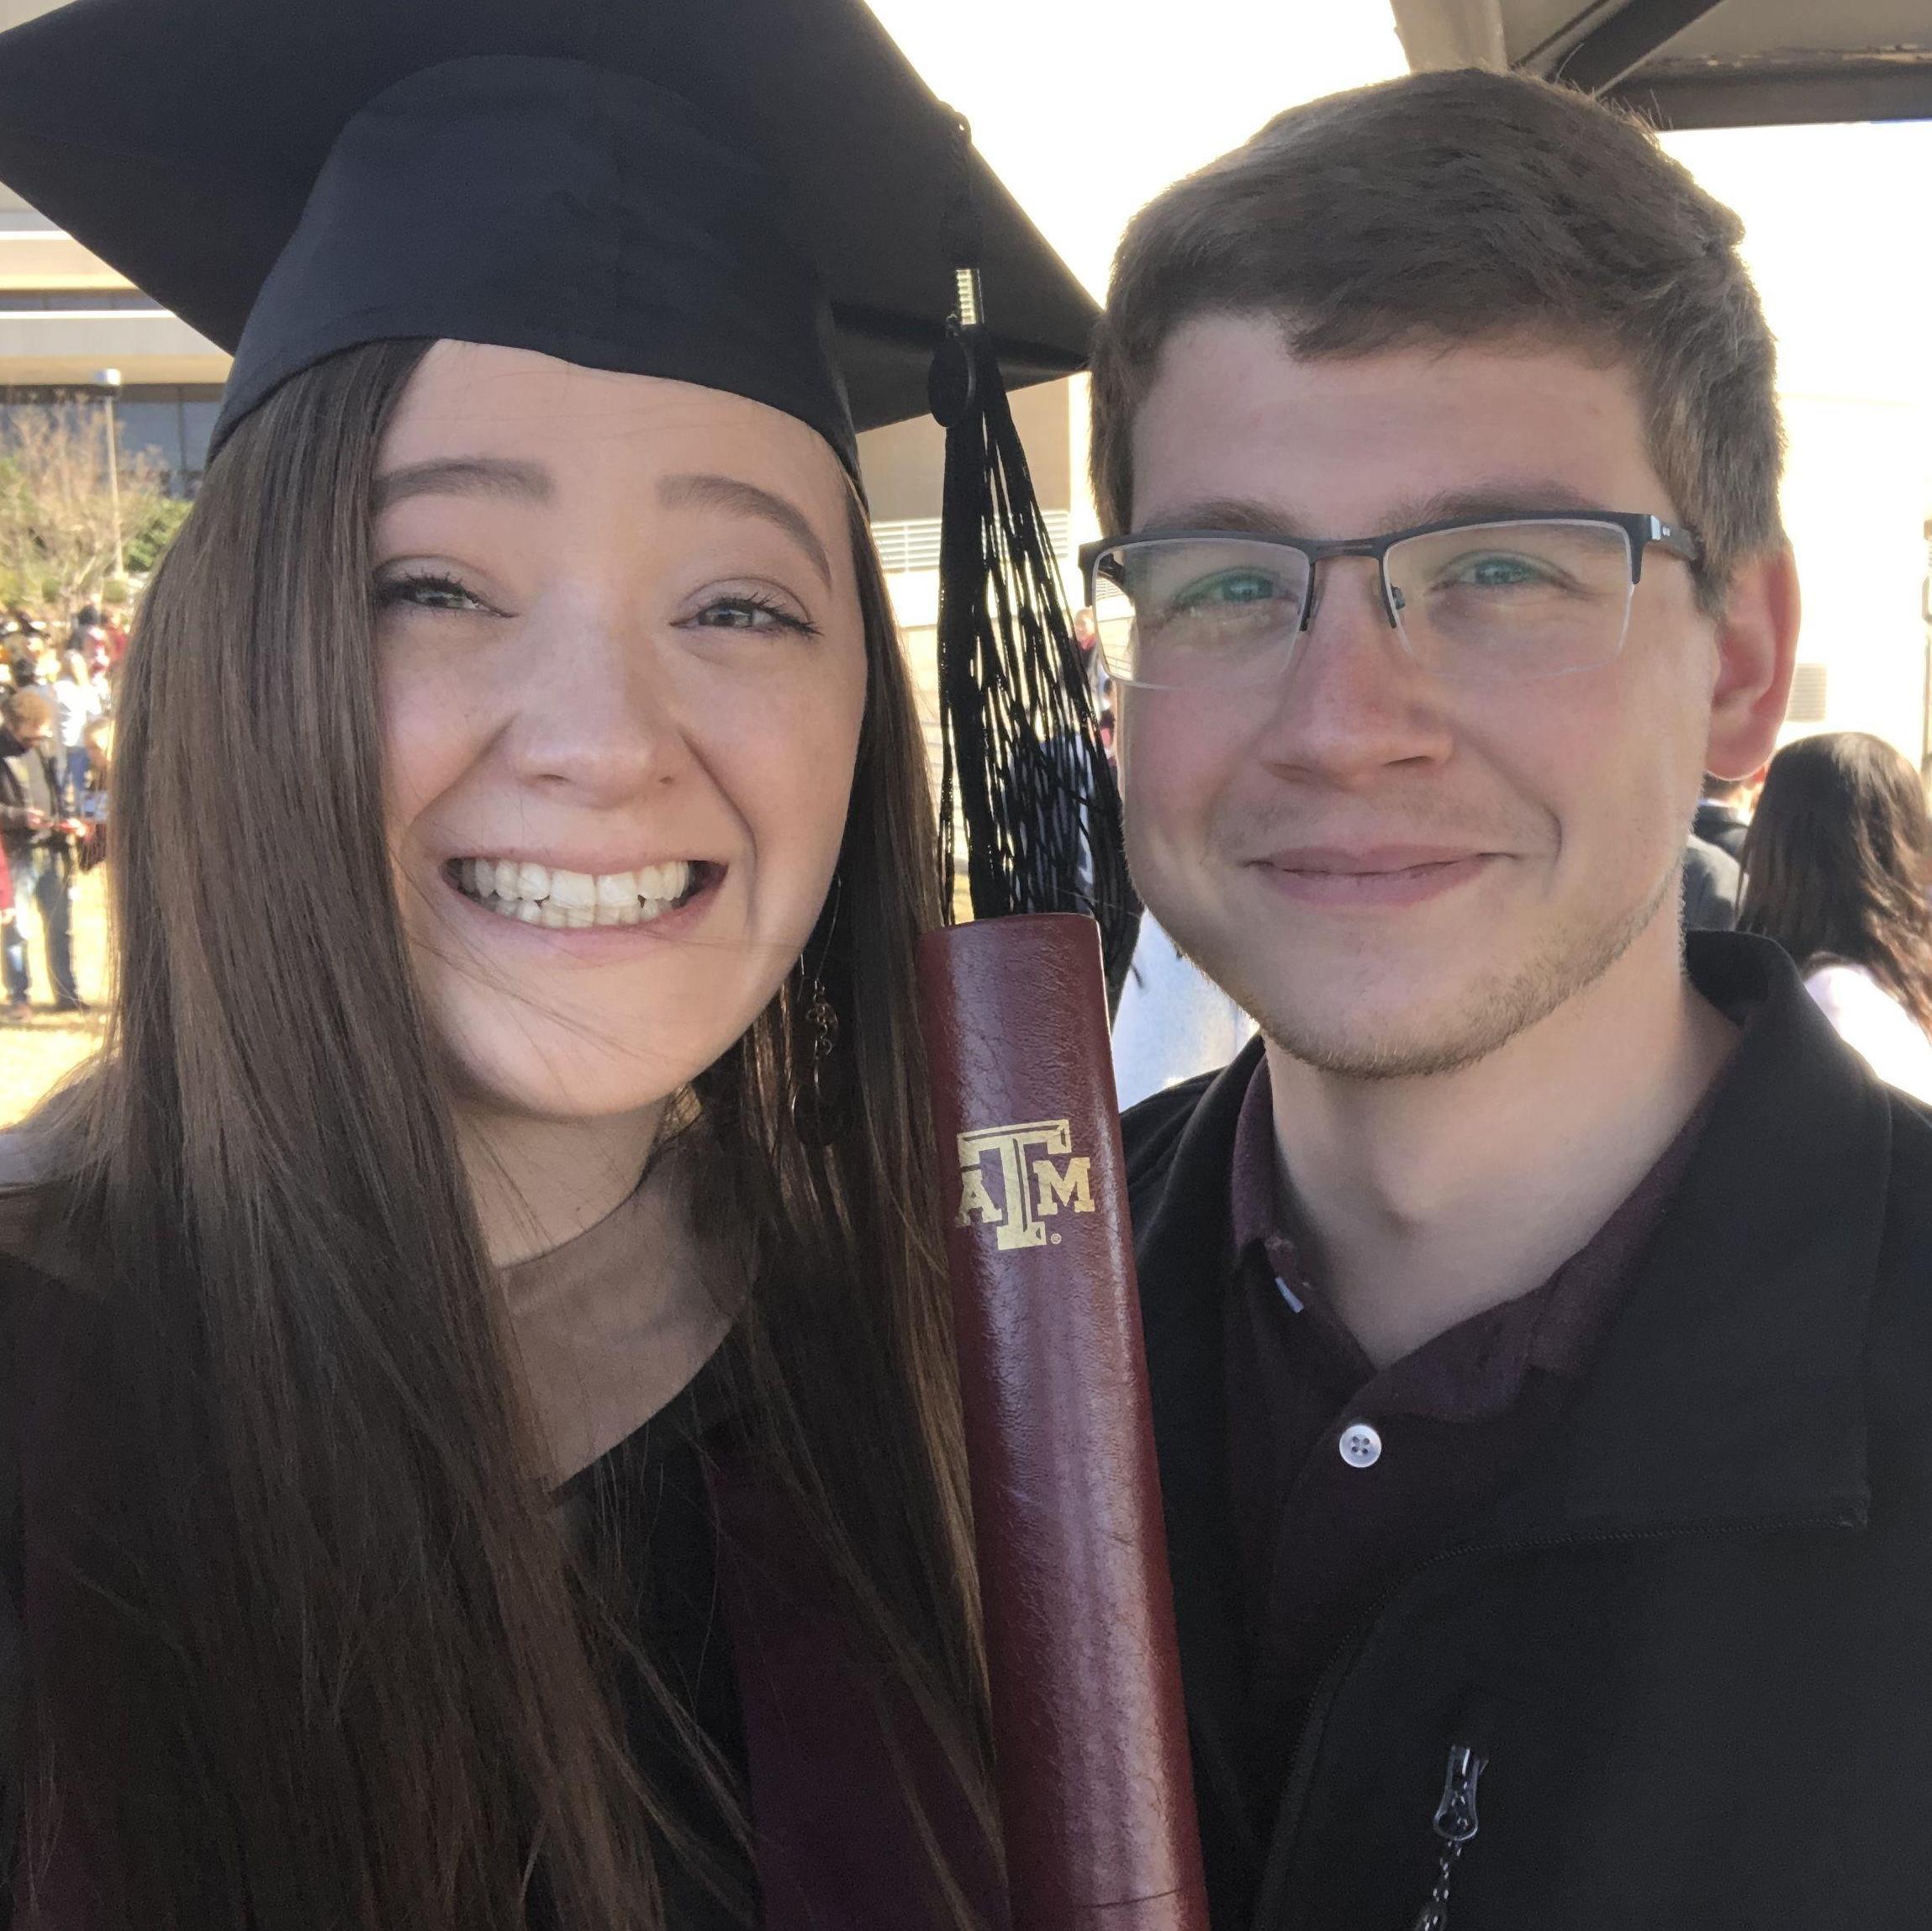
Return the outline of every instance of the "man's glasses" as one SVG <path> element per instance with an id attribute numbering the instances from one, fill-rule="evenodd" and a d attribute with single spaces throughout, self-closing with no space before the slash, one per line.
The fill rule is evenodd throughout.
<path id="1" fill-rule="evenodd" d="M 1459 681 L 1514 681 L 1564 674 L 1606 663 L 1620 652 L 1646 549 L 1653 546 L 1694 566 L 1702 553 L 1695 532 L 1645 514 L 1587 511 L 1526 514 L 1505 519 L 1458 520 L 1363 539 L 1309 540 L 1160 529 L 1085 546 L 1079 557 L 1090 619 L 1108 675 L 1131 686 L 1184 689 L 1264 683 L 1280 674 L 1317 606 L 1317 564 L 1341 556 L 1373 558 L 1378 565 L 1383 606 L 1407 654 L 1434 674 Z"/>

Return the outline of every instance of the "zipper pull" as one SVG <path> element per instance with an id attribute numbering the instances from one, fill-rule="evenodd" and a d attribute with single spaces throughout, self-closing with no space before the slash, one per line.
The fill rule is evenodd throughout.
<path id="1" fill-rule="evenodd" d="M 1433 1830 L 1442 1844 L 1438 1876 L 1431 1897 L 1415 1921 L 1411 1931 L 1447 1931 L 1450 1886 L 1454 1870 L 1465 1845 L 1476 1836 L 1480 1827 L 1476 1806 L 1477 1786 L 1487 1760 L 1476 1754 L 1468 1744 L 1451 1746 L 1442 1797 L 1433 1819 Z"/>

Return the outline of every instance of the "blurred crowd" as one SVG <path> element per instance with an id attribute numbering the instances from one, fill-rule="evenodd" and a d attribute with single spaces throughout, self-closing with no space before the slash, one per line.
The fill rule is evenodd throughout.
<path id="1" fill-rule="evenodd" d="M 0 964 L 7 1019 L 18 1019 L 32 1010 L 35 980 L 28 914 L 38 926 L 38 952 L 55 1011 L 85 1011 L 75 971 L 72 908 L 74 880 L 105 856 L 116 678 L 128 640 L 117 613 L 89 604 L 58 625 L 16 609 L 0 629 Z"/>
<path id="2" fill-rule="evenodd" d="M 1776 940 L 1797 964 L 1813 1001 L 1885 1082 L 1932 1102 L 1932 827 L 1923 778 L 1908 761 L 1885 740 L 1861 732 L 1830 732 L 1798 739 L 1782 747 L 1764 769 L 1743 781 L 1708 778 L 1687 851 L 1685 915 L 1687 926 L 1749 931 Z"/>

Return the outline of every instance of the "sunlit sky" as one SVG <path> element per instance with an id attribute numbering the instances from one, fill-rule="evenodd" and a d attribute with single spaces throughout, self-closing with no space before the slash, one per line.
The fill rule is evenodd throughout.
<path id="1" fill-rule="evenodd" d="M 1404 71 L 1402 53 L 1384 0 L 869 0 L 876 13 L 934 89 L 972 119 L 979 146 L 1071 267 L 1098 294 L 1123 223 L 1153 192 L 1244 138 L 1274 113 L 1301 99 Z M 1932 400 L 1932 247 L 1926 243 L 1922 209 L 1932 180 L 1932 123 L 1709 132 L 1672 137 L 1669 145 L 1747 223 L 1746 250 L 1781 344 L 1787 390 Z"/>
<path id="2" fill-rule="evenodd" d="M 869 0 L 872 8 L 935 92 L 972 120 L 976 145 L 1068 264 L 1098 294 L 1114 247 L 1128 217 L 1164 186 L 1240 142 L 1274 113 L 1295 102 L 1406 71 L 1391 15 L 1383 0 Z"/>

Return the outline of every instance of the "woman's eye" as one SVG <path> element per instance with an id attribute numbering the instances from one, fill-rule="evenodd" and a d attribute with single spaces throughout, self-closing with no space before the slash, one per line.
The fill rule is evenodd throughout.
<path id="1" fill-rule="evenodd" d="M 815 636 L 818 634 L 816 624 L 773 599 L 748 594 L 736 594 L 709 600 L 689 621 L 698 628 Z"/>
<path id="2" fill-rule="evenodd" d="M 445 612 L 464 613 L 488 611 L 490 608 L 459 581 L 445 574 L 425 574 L 389 578 L 378 583 L 377 595 L 377 609 L 385 609 L 403 606 Z"/>

